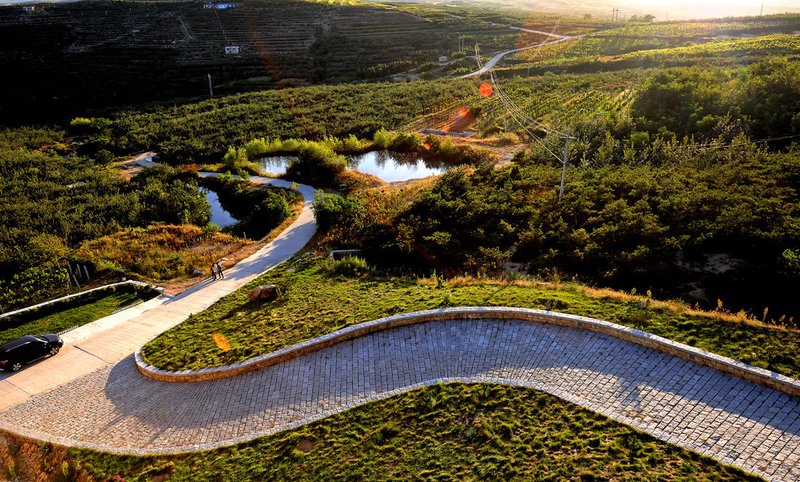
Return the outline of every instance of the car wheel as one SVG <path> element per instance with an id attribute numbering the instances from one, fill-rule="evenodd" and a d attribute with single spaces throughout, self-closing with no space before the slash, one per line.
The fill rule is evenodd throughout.
<path id="1" fill-rule="evenodd" d="M 11 366 L 11 370 L 12 372 L 16 372 L 20 370 L 22 367 L 22 363 L 18 362 L 14 362 Z"/>
<path id="2" fill-rule="evenodd" d="M 60 348 L 58 346 L 54 346 L 50 348 L 49 353 L 50 356 L 54 356 L 59 352 Z"/>

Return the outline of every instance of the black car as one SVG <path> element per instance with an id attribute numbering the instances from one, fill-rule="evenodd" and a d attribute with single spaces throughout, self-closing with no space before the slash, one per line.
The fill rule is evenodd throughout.
<path id="1" fill-rule="evenodd" d="M 0 369 L 15 372 L 20 370 L 22 366 L 31 362 L 47 356 L 53 356 L 58 353 L 63 344 L 63 340 L 57 335 L 53 334 L 44 334 L 39 336 L 35 336 L 27 335 L 6 343 L 0 346 Z"/>

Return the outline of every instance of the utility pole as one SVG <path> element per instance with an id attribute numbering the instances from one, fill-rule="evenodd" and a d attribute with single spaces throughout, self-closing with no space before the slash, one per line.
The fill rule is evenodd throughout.
<path id="1" fill-rule="evenodd" d="M 212 81 L 210 73 L 207 74 L 208 81 L 209 95 L 213 98 L 214 96 L 212 84 Z"/>
<path id="2" fill-rule="evenodd" d="M 566 169 L 568 161 L 569 147 L 571 136 L 568 131 L 565 141 L 565 148 L 564 157 L 562 163 L 562 168 L 561 181 L 558 200 L 561 201 L 564 194 Z"/>
<path id="3" fill-rule="evenodd" d="M 764 4 L 762 3 L 761 9 L 760 12 L 759 17 L 762 17 L 763 15 Z"/>

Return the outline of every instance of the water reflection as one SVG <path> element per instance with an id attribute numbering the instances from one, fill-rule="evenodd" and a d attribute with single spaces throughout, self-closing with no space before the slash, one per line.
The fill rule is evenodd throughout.
<path id="1" fill-rule="evenodd" d="M 267 175 L 278 176 L 285 174 L 288 165 L 293 161 L 298 160 L 298 156 L 271 156 L 262 158 L 257 161 L 260 166 L 265 172 Z"/>
<path id="2" fill-rule="evenodd" d="M 205 196 L 211 207 L 211 217 L 210 222 L 215 224 L 222 228 L 230 226 L 237 223 L 239 221 L 232 216 L 229 212 L 222 207 L 216 192 L 205 187 L 201 187 L 200 190 Z"/>
<path id="3" fill-rule="evenodd" d="M 445 171 L 445 167 L 425 160 L 416 154 L 410 153 L 401 153 L 384 150 L 373 151 L 362 154 L 347 156 L 349 167 L 358 171 L 375 176 L 386 182 L 394 182 L 418 179 L 440 174 Z M 284 174 L 288 165 L 298 157 L 294 156 L 271 156 L 263 158 L 258 161 L 260 166 L 269 173 L 276 176 Z"/>
<path id="4" fill-rule="evenodd" d="M 368 152 L 357 156 L 347 156 L 351 168 L 367 174 L 371 174 L 387 182 L 396 182 L 423 178 L 440 174 L 445 171 L 442 166 L 436 166 L 422 159 L 418 155 L 393 152 L 384 150 Z"/>

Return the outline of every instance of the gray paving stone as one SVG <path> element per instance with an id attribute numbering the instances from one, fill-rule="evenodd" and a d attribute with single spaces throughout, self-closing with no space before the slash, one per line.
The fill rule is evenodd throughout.
<path id="1" fill-rule="evenodd" d="M 152 453 L 210 448 L 271 433 L 437 381 L 500 381 L 547 391 L 649 432 L 660 438 L 732 463 L 773 480 L 799 480 L 800 400 L 796 397 L 611 336 L 552 325 L 506 320 L 472 320 L 468 321 L 436 321 L 381 331 L 345 342 L 244 375 L 206 382 L 174 383 L 155 381 L 139 374 L 131 357 L 0 413 L 0 425 L 45 440 L 119 452 Z"/>

